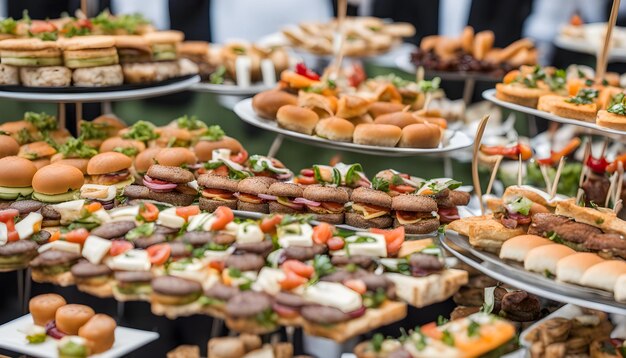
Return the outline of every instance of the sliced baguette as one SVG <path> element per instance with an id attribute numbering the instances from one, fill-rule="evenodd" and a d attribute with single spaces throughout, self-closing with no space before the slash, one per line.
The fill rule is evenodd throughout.
<path id="1" fill-rule="evenodd" d="M 71 286 L 75 284 L 74 276 L 69 271 L 55 275 L 47 275 L 43 273 L 39 270 L 32 268 L 31 274 L 32 280 L 38 283 L 51 283 L 58 286 L 65 287 Z"/>
<path id="2" fill-rule="evenodd" d="M 587 122 L 595 122 L 598 110 L 597 103 L 583 104 L 576 104 L 567 102 L 564 100 L 552 103 L 552 108 L 551 113 L 561 117 L 574 119 L 581 120 Z"/>
<path id="3" fill-rule="evenodd" d="M 447 269 L 439 273 L 429 275 L 425 277 L 414 277 L 396 273 L 387 273 L 384 275 L 395 284 L 397 296 L 409 304 L 418 308 L 424 307 L 432 304 L 444 301 L 456 293 L 460 287 L 468 282 L 468 274 L 465 270 Z"/>
<path id="4" fill-rule="evenodd" d="M 626 131 L 626 116 L 607 112 L 606 110 L 601 110 L 597 112 L 596 124 L 599 126 L 613 129 L 617 130 Z"/>
<path id="5" fill-rule="evenodd" d="M 529 88 L 508 84 L 498 83 L 496 86 L 496 98 L 504 101 L 513 103 L 527 107 L 536 108 L 539 98 L 544 95 L 550 94 L 549 90 L 538 88 Z"/>

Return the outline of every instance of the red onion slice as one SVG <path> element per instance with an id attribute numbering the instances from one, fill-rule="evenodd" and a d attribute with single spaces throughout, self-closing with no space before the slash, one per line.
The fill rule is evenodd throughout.
<path id="1" fill-rule="evenodd" d="M 176 188 L 178 184 L 171 183 L 163 184 L 159 184 L 154 182 L 153 179 L 146 175 L 144 175 L 143 184 L 150 189 L 156 192 L 165 192 L 170 191 Z"/>
<path id="2" fill-rule="evenodd" d="M 312 201 L 304 198 L 298 197 L 300 198 L 295 198 L 293 201 L 294 203 L 303 204 L 305 205 L 317 207 L 321 205 L 321 203 L 319 202 Z"/>
<path id="3" fill-rule="evenodd" d="M 273 201 L 276 201 L 277 199 L 277 197 L 272 195 L 264 194 L 258 194 L 257 196 L 262 199 Z"/>
<path id="4" fill-rule="evenodd" d="M 366 311 L 366 307 L 364 306 L 362 306 L 362 307 L 354 311 L 347 313 L 352 319 L 354 319 L 360 317 L 364 315 Z"/>
<path id="5" fill-rule="evenodd" d="M 56 322 L 53 320 L 46 324 L 45 328 L 46 330 L 46 334 L 51 337 L 55 339 L 60 339 L 67 335 L 56 327 Z"/>
<path id="6" fill-rule="evenodd" d="M 286 174 L 281 174 L 276 176 L 277 179 L 280 180 L 287 180 L 291 178 L 292 177 L 292 173 L 284 173 Z"/>

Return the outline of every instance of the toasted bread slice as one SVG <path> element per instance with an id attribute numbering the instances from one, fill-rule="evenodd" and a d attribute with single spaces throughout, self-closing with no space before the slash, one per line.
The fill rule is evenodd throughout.
<path id="1" fill-rule="evenodd" d="M 521 235 L 526 233 L 527 227 L 523 226 L 519 226 L 513 229 L 506 228 L 499 220 L 493 219 L 471 222 L 469 229 L 469 243 L 473 246 L 491 252 L 497 252 L 505 241 L 513 237 Z"/>
<path id="2" fill-rule="evenodd" d="M 561 117 L 581 120 L 587 122 L 595 122 L 598 110 L 598 107 L 596 103 L 584 104 L 577 104 L 566 102 L 564 99 L 563 101 L 557 102 L 552 103 L 552 109 L 551 113 Z"/>
<path id="3" fill-rule="evenodd" d="M 623 131 L 626 131 L 626 116 L 607 112 L 606 110 L 601 110 L 597 112 L 596 125 L 600 126 Z"/>
<path id="4" fill-rule="evenodd" d="M 558 95 L 550 94 L 549 95 L 545 95 L 540 97 L 538 101 L 537 108 L 539 110 L 552 113 L 554 109 L 554 105 L 558 102 L 560 102 L 567 98 L 567 97 L 562 96 Z"/>
<path id="5" fill-rule="evenodd" d="M 74 276 L 69 271 L 55 275 L 47 275 L 43 273 L 39 270 L 32 268 L 31 274 L 32 280 L 38 283 L 51 283 L 58 286 L 65 287 L 70 286 L 75 284 Z"/>
<path id="6" fill-rule="evenodd" d="M 303 328 L 305 333 L 316 336 L 328 338 L 340 343 L 345 341 L 358 335 L 363 334 L 405 318 L 407 313 L 407 303 L 387 300 L 379 307 L 375 309 L 367 309 L 364 315 L 358 318 L 352 319 L 348 321 L 332 325 L 322 325 L 304 321 Z"/>
<path id="7" fill-rule="evenodd" d="M 418 308 L 423 307 L 446 300 L 457 292 L 461 286 L 468 282 L 468 274 L 465 270 L 447 269 L 439 273 L 429 275 L 425 277 L 414 277 L 396 273 L 386 273 L 385 276 L 395 283 L 396 291 L 396 295 L 409 304 Z"/>
<path id="8" fill-rule="evenodd" d="M 616 233 L 626 237 L 626 221 L 619 218 L 617 216 L 612 210 L 605 208 L 601 208 L 583 207 L 576 205 L 575 199 L 569 199 L 571 200 L 562 201 L 558 203 L 554 214 L 567 216 L 573 218 L 575 221 L 587 224 L 599 228 L 605 232 L 610 233 Z"/>
<path id="9" fill-rule="evenodd" d="M 613 96 L 624 91 L 622 88 L 618 87 L 611 86 L 607 86 L 601 88 L 598 95 L 597 101 L 596 101 L 598 105 L 598 109 L 607 109 L 611 100 Z"/>
<path id="10" fill-rule="evenodd" d="M 76 285 L 79 291 L 81 291 L 100 298 L 108 298 L 113 296 L 112 282 L 110 281 L 100 285 L 90 285 L 78 283 Z"/>
<path id="11" fill-rule="evenodd" d="M 505 101 L 532 108 L 536 108 L 539 98 L 544 95 L 550 94 L 549 90 L 538 88 L 528 88 L 511 84 L 506 84 L 498 83 L 496 86 L 496 98 Z"/>
<path id="12" fill-rule="evenodd" d="M 452 222 L 447 225 L 447 229 L 455 231 L 460 234 L 465 236 L 469 236 L 470 224 L 478 221 L 487 220 L 492 218 L 491 214 L 487 215 L 470 217 L 460 219 Z"/>

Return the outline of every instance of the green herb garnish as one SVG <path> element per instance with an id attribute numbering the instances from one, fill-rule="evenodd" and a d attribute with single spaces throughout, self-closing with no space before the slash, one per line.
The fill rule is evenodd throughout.
<path id="1" fill-rule="evenodd" d="M 140 120 L 135 123 L 131 126 L 127 132 L 122 135 L 122 138 L 127 139 L 131 139 L 140 141 L 145 142 L 156 139 L 160 136 L 155 132 L 155 127 L 152 123 Z"/>
<path id="2" fill-rule="evenodd" d="M 200 138 L 200 140 L 214 141 L 218 141 L 222 139 L 225 135 L 225 133 L 219 125 L 210 125 L 202 135 Z"/>

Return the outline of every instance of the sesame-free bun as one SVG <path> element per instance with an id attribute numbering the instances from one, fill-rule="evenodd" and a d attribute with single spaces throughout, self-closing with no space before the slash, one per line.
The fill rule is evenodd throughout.
<path id="1" fill-rule="evenodd" d="M 160 151 L 155 157 L 157 163 L 161 165 L 179 167 L 183 165 L 191 165 L 196 164 L 197 160 L 196 155 L 190 150 L 186 148 L 176 147 L 170 148 L 165 148 Z"/>
<path id="2" fill-rule="evenodd" d="M 18 155 L 25 158 L 32 159 L 37 159 L 49 157 L 53 156 L 58 151 L 48 143 L 44 141 L 39 141 L 26 144 L 21 146 Z"/>
<path id="3" fill-rule="evenodd" d="M 523 262 L 528 252 L 536 247 L 555 243 L 548 239 L 535 235 L 521 235 L 511 238 L 503 243 L 500 252 L 500 258 L 514 260 L 514 261 Z"/>
<path id="4" fill-rule="evenodd" d="M 406 112 L 396 112 L 394 113 L 389 113 L 377 116 L 374 120 L 374 123 L 379 124 L 387 124 L 394 125 L 398 127 L 403 128 L 409 125 L 419 123 L 417 119 L 410 113 Z"/>
<path id="5" fill-rule="evenodd" d="M 626 262 L 619 260 L 608 260 L 595 264 L 586 270 L 583 275 L 580 282 L 583 286 L 591 287 L 613 292 L 616 282 L 620 276 L 626 274 Z"/>
<path id="6" fill-rule="evenodd" d="M 390 209 L 392 204 L 392 198 L 386 193 L 382 191 L 369 188 L 365 187 L 358 187 L 352 191 L 350 198 L 351 201 L 355 203 L 360 203 L 369 204 L 385 208 Z"/>
<path id="7" fill-rule="evenodd" d="M 337 187 L 317 185 L 307 185 L 303 191 L 303 197 L 309 200 L 320 202 L 328 202 L 345 203 L 349 201 L 349 195 L 347 191 L 342 188 Z"/>
<path id="8" fill-rule="evenodd" d="M 148 168 L 155 163 L 156 155 L 164 148 L 157 147 L 153 147 L 145 150 L 140 153 L 135 157 L 134 162 L 134 166 L 135 170 L 139 173 L 143 173 L 147 172 Z"/>
<path id="9" fill-rule="evenodd" d="M 605 260 L 596 254 L 587 252 L 579 252 L 565 257 L 558 261 L 556 271 L 556 276 L 557 280 L 576 284 L 581 284 L 581 280 L 586 270 L 599 263 Z"/>
<path id="10" fill-rule="evenodd" d="M 115 150 L 113 149 L 120 148 L 136 148 L 140 152 L 146 149 L 146 147 L 144 143 L 140 141 L 128 139 L 124 139 L 120 137 L 113 137 L 105 140 L 100 146 L 99 150 L 102 154 L 102 152 L 111 152 Z"/>
<path id="11" fill-rule="evenodd" d="M 441 141 L 443 133 L 441 127 L 430 123 L 417 123 L 406 126 L 402 130 L 402 135 L 398 146 L 408 148 L 436 148 Z"/>
<path id="12" fill-rule="evenodd" d="M 66 305 L 66 301 L 62 296 L 52 293 L 47 294 L 43 294 L 33 297 L 29 302 L 29 310 L 32 316 L 35 325 L 44 326 L 49 322 L 55 319 L 55 315 L 58 308 Z"/>
<path id="13" fill-rule="evenodd" d="M 212 159 L 212 151 L 216 149 L 227 149 L 231 150 L 231 154 L 236 154 L 244 150 L 243 146 L 241 144 L 237 139 L 227 136 L 223 136 L 220 140 L 214 141 L 202 140 L 198 141 L 194 147 L 194 151 L 197 157 L 198 161 L 203 162 L 208 161 Z"/>
<path id="14" fill-rule="evenodd" d="M 184 33 L 180 31 L 172 30 L 166 31 L 158 31 L 147 33 L 143 35 L 146 40 L 151 44 L 169 43 L 173 43 L 182 42 L 184 39 Z"/>
<path id="15" fill-rule="evenodd" d="M 392 147 L 396 146 L 402 134 L 402 129 L 396 126 L 387 124 L 360 124 L 356 126 L 353 137 L 354 143 L 366 145 Z"/>
<path id="16" fill-rule="evenodd" d="M 94 49 L 111 48 L 115 46 L 115 41 L 114 37 L 110 36 L 103 36 L 98 35 L 94 36 L 77 36 L 70 38 L 64 38 L 59 42 L 59 46 L 65 51 L 72 51 L 79 50 Z"/>
<path id="17" fill-rule="evenodd" d="M 88 322 L 95 314 L 94 310 L 89 306 L 78 304 L 68 304 L 57 309 L 55 317 L 55 321 L 57 328 L 68 335 L 77 335 L 80 328 Z"/>
<path id="18" fill-rule="evenodd" d="M 56 164 L 52 165 L 47 165 L 38 170 L 33 177 L 32 186 L 35 192 L 49 195 L 64 194 L 71 190 L 78 190 L 84 183 L 84 177 L 82 172 L 78 169 L 72 166 L 61 164 Z"/>
<path id="19" fill-rule="evenodd" d="M 95 354 L 107 351 L 113 346 L 115 339 L 114 333 L 117 325 L 115 321 L 109 316 L 105 314 L 96 314 L 87 321 L 78 331 L 78 335 L 86 339 L 90 354 Z"/>
<path id="20" fill-rule="evenodd" d="M 398 112 L 402 111 L 405 106 L 399 103 L 381 102 L 374 102 L 369 106 L 368 111 L 372 118 L 376 118 L 382 115 L 390 113 Z"/>
<path id="21" fill-rule="evenodd" d="M 205 41 L 186 41 L 179 43 L 177 48 L 179 55 L 186 56 L 190 56 L 205 57 L 209 55 L 210 47 L 209 43 Z"/>
<path id="22" fill-rule="evenodd" d="M 26 38 L 22 39 L 9 39 L 0 41 L 0 50 L 23 51 L 31 51 L 49 49 L 58 49 L 58 44 L 54 41 L 43 41 L 37 38 Z"/>
<path id="23" fill-rule="evenodd" d="M 101 153 L 91 158 L 88 163 L 87 172 L 90 175 L 100 175 L 129 169 L 132 164 L 132 159 L 124 154 L 117 152 L 104 152 L 106 153 Z"/>
<path id="24" fill-rule="evenodd" d="M 87 174 L 87 170 L 89 159 L 85 158 L 65 158 L 60 154 L 55 154 L 50 161 L 51 164 L 62 164 L 72 166 L 80 170 L 83 174 Z"/>
<path id="25" fill-rule="evenodd" d="M 37 167 L 30 160 L 18 157 L 13 156 L 0 159 L 0 168 L 2 168 L 2 172 L 0 174 L 0 186 L 5 186 L 11 188 L 18 188 L 30 186 L 33 180 L 33 177 L 37 171 Z"/>
<path id="26" fill-rule="evenodd" d="M 257 94 L 253 97 L 252 104 L 254 110 L 260 117 L 268 119 L 276 119 L 277 113 L 282 106 L 289 105 L 297 105 L 298 99 L 295 95 L 279 90 L 268 90 Z"/>
<path id="27" fill-rule="evenodd" d="M 526 270 L 541 273 L 548 272 L 552 274 L 556 273 L 557 264 L 560 259 L 575 253 L 575 251 L 566 245 L 558 244 L 552 244 L 548 245 L 543 245 L 530 250 L 525 258 L 524 267 Z"/>
<path id="28" fill-rule="evenodd" d="M 152 51 L 147 40 L 143 36 L 133 35 L 119 35 L 113 37 L 115 43 L 115 47 L 120 48 L 129 48 L 136 49 L 141 51 L 150 53 Z"/>
<path id="29" fill-rule="evenodd" d="M 315 134 L 323 138 L 335 141 L 352 142 L 353 135 L 355 128 L 354 124 L 347 120 L 342 118 L 336 117 L 328 117 L 330 118 L 321 119 L 317 124 L 315 128 Z"/>
<path id="30" fill-rule="evenodd" d="M 319 119 L 318 115 L 313 110 L 292 105 L 286 105 L 281 107 L 277 112 L 277 121 L 280 126 L 286 129 L 302 133 L 311 135 Z"/>
<path id="31" fill-rule="evenodd" d="M 20 148 L 18 143 L 15 139 L 10 136 L 6 135 L 0 135 L 0 158 L 10 156 L 14 156 L 18 154 Z"/>

